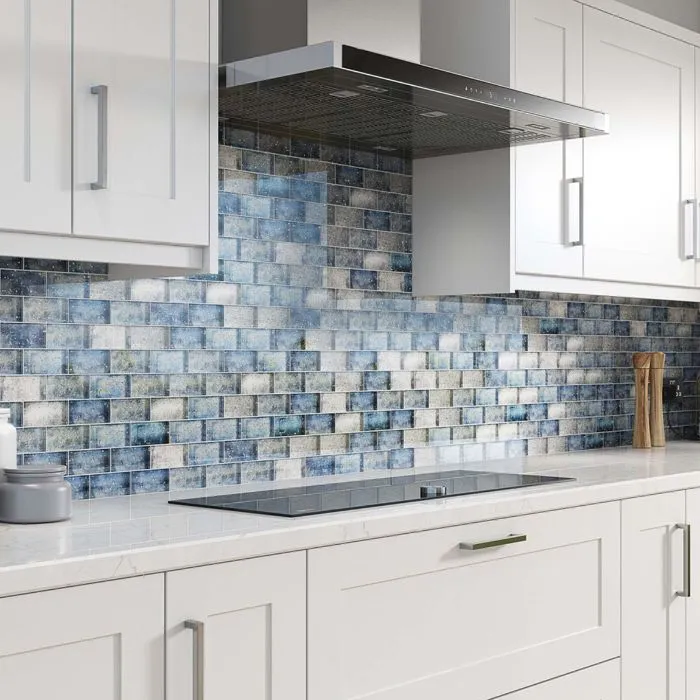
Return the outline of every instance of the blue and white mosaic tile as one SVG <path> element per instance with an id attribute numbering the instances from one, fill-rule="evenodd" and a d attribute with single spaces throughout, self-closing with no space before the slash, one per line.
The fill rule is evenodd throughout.
<path id="1" fill-rule="evenodd" d="M 220 153 L 220 272 L 216 277 L 108 282 L 104 265 L 0 257 L 0 405 L 11 408 L 23 463 L 59 462 L 67 466 L 75 498 L 93 498 L 244 482 L 324 475 L 625 445 L 631 442 L 633 403 L 632 352 L 656 350 L 667 352 L 668 375 L 684 383 L 686 402 L 670 415 L 671 437 L 690 434 L 695 420 L 695 380 L 700 363 L 700 321 L 697 304 L 525 293 L 508 297 L 413 299 L 411 295 L 411 164 L 398 158 L 224 128 Z"/>

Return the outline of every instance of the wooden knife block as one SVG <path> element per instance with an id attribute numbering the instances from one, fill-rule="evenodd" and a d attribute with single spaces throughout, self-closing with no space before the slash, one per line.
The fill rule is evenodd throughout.
<path id="1" fill-rule="evenodd" d="M 665 363 L 665 354 L 660 352 L 652 353 L 635 353 L 632 358 L 635 371 L 635 413 L 633 443 L 634 448 L 648 449 L 652 447 L 662 447 L 666 444 L 664 427 L 663 410 L 663 382 Z"/>

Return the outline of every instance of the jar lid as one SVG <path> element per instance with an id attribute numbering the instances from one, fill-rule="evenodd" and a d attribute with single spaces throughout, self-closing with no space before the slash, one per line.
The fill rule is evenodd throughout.
<path id="1" fill-rule="evenodd" d="M 65 475 L 66 471 L 66 467 L 62 465 L 43 464 L 34 466 L 19 466 L 16 468 L 3 470 L 7 481 L 22 481 L 34 478 L 40 479 L 61 476 Z"/>

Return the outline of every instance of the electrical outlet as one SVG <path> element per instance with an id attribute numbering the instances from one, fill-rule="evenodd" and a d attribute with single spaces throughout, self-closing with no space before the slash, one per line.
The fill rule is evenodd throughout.
<path id="1" fill-rule="evenodd" d="M 678 381 L 674 379 L 669 379 L 664 382 L 663 391 L 663 401 L 664 405 L 674 404 L 681 401 L 683 397 L 682 388 Z"/>

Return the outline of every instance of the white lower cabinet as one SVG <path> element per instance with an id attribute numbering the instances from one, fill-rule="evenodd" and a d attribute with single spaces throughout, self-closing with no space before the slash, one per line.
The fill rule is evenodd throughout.
<path id="1" fill-rule="evenodd" d="M 498 700 L 620 700 L 620 662 L 615 660 L 568 675 L 515 693 L 503 696 Z"/>
<path id="2" fill-rule="evenodd" d="M 329 547 L 308 552 L 308 700 L 422 700 L 429 696 L 445 700 L 486 700 L 618 657 L 620 629 L 620 550 L 619 503 L 609 503 Z"/>
<path id="3" fill-rule="evenodd" d="M 622 509 L 622 700 L 683 700 L 685 696 L 686 620 L 686 599 L 678 594 L 683 592 L 683 562 L 684 533 L 681 527 L 686 521 L 685 492 L 676 492 L 623 501 Z"/>
<path id="4" fill-rule="evenodd" d="M 0 599 L 0 696 L 9 700 L 160 700 L 164 697 L 164 587 L 162 574 L 144 577 L 77 587 Z"/>
<path id="5" fill-rule="evenodd" d="M 288 554 L 195 568 L 167 574 L 167 700 L 229 700 L 233 697 L 245 700 L 306 700 L 306 552 Z"/>

